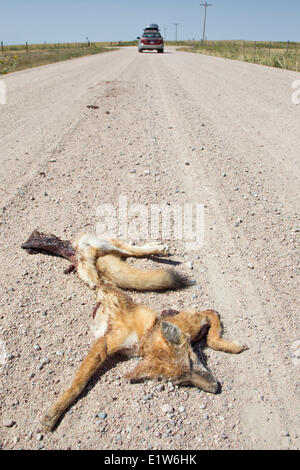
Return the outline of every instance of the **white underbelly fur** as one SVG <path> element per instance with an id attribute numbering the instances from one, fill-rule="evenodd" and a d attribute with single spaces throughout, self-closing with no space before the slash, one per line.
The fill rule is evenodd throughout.
<path id="1" fill-rule="evenodd" d="M 136 333 L 137 332 L 131 332 L 123 342 L 121 346 L 121 348 L 131 349 L 132 348 L 138 344 L 138 337 Z"/>
<path id="2" fill-rule="evenodd" d="M 93 331 L 95 338 L 97 339 L 104 336 L 106 334 L 108 327 L 108 315 L 107 315 L 100 311 L 97 315 L 98 311 L 96 314 L 94 322 Z"/>
<path id="3" fill-rule="evenodd" d="M 108 319 L 109 315 L 105 315 L 103 312 L 99 312 L 98 315 L 96 314 L 94 323 L 93 328 L 93 332 L 96 339 L 103 337 L 107 333 L 108 327 Z M 120 346 L 119 350 L 123 352 L 124 354 L 128 354 L 129 356 L 136 355 L 138 350 L 138 337 L 136 332 L 131 332 L 125 339 Z"/>

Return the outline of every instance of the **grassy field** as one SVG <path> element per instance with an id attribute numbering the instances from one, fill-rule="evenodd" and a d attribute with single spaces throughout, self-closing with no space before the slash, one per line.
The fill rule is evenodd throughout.
<path id="1" fill-rule="evenodd" d="M 109 42 L 105 43 L 81 43 L 47 44 L 22 45 L 0 46 L 0 75 L 3 75 L 12 72 L 33 67 L 80 57 L 88 55 L 96 54 L 110 51 L 112 46 L 116 48 L 128 44 L 115 42 L 114 43 Z"/>
<path id="2" fill-rule="evenodd" d="M 210 55 L 275 67 L 297 71 L 300 71 L 300 43 L 292 42 L 225 41 L 205 41 L 205 43 L 198 41 L 165 41 L 166 45 L 177 46 L 178 50 Z M 0 75 L 15 71 L 56 62 L 109 51 L 113 48 L 117 48 L 125 46 L 137 46 L 137 41 L 130 41 L 126 42 L 116 41 L 115 42 L 77 43 L 69 43 L 43 44 L 0 46 Z"/>
<path id="3" fill-rule="evenodd" d="M 206 41 L 204 44 L 198 41 L 182 41 L 177 43 L 173 42 L 167 42 L 167 44 L 180 46 L 179 50 L 222 57 L 237 60 L 286 69 L 296 71 L 300 71 L 300 43 L 296 42 L 273 42 L 239 41 Z"/>

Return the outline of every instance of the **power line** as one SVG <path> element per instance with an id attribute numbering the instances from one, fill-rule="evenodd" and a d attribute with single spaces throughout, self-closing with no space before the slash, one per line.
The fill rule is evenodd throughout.
<path id="1" fill-rule="evenodd" d="M 175 40 L 177 43 L 177 28 L 179 23 L 174 23 L 175 27 Z"/>
<path id="2" fill-rule="evenodd" d="M 212 6 L 214 5 L 210 4 L 209 4 L 205 1 L 206 2 L 199 5 L 204 7 L 204 14 L 203 31 L 203 38 L 202 40 L 204 45 L 205 37 L 206 23 L 207 11 L 207 7 Z"/>

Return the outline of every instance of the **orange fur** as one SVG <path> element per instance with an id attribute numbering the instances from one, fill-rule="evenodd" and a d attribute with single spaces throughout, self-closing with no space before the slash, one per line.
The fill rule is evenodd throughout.
<path id="1" fill-rule="evenodd" d="M 99 304 L 95 317 L 95 324 L 101 324 L 105 318 L 106 329 L 101 337 L 97 339 L 90 351 L 81 364 L 70 387 L 63 393 L 43 417 L 42 421 L 45 428 L 51 430 L 67 407 L 76 399 L 92 376 L 108 356 L 117 352 L 132 355 L 138 354 L 141 358 L 139 364 L 126 376 L 132 381 L 139 381 L 147 378 L 160 379 L 171 379 L 177 383 L 188 383 L 215 394 L 217 390 L 217 382 L 210 372 L 201 365 L 191 347 L 191 341 L 196 338 L 203 326 L 209 326 L 208 345 L 214 349 L 234 353 L 239 353 L 247 348 L 220 338 L 221 325 L 217 313 L 211 310 L 202 312 L 191 310 L 180 312 L 176 317 L 172 316 L 162 319 L 151 309 L 147 306 L 135 303 L 129 296 L 109 282 L 101 279 L 96 297 Z"/>
<path id="2" fill-rule="evenodd" d="M 96 264 L 97 270 L 100 276 L 104 276 L 106 279 L 111 281 L 120 288 L 132 290 L 134 289 L 143 291 L 173 289 L 180 285 L 180 275 L 174 272 L 175 271 L 161 269 L 148 271 L 137 269 L 129 265 L 118 257 L 113 255 L 108 255 L 98 258 Z"/>
<path id="3" fill-rule="evenodd" d="M 163 245 L 146 245 L 139 247 L 127 244 L 120 240 L 114 239 L 107 241 L 102 241 L 90 234 L 84 233 L 77 236 L 72 244 L 78 259 L 77 271 L 80 278 L 93 289 L 97 288 L 99 281 L 99 277 L 103 277 L 121 288 L 134 290 L 157 290 L 174 289 L 191 284 L 186 278 L 175 271 L 162 269 L 149 271 L 135 269 L 125 263 L 124 258 L 131 257 L 139 258 L 154 255 L 166 255 L 167 251 L 167 247 Z"/>
<path id="4" fill-rule="evenodd" d="M 181 276 L 170 271 L 158 270 L 147 272 L 139 270 L 127 265 L 122 259 L 131 256 L 139 257 L 154 254 L 165 254 L 167 247 L 146 245 L 142 247 L 133 247 L 119 240 L 106 241 L 89 234 L 80 234 L 72 243 L 79 277 L 92 288 L 97 290 L 97 306 L 93 311 L 95 336 L 98 338 L 78 369 L 71 385 L 58 399 L 42 418 L 42 423 L 47 430 L 53 429 L 58 420 L 67 408 L 81 393 L 90 379 L 107 357 L 117 352 L 128 355 L 139 355 L 141 359 L 136 367 L 126 376 L 133 382 L 149 378 L 171 380 L 177 383 L 190 384 L 212 393 L 217 392 L 217 381 L 213 376 L 199 361 L 191 346 L 191 342 L 196 340 L 203 327 L 208 328 L 207 345 L 214 349 L 237 354 L 247 348 L 221 338 L 221 325 L 217 313 L 212 310 L 201 311 L 189 310 L 179 312 L 177 316 L 173 316 L 172 310 L 162 319 L 148 306 L 135 303 L 130 297 L 119 288 L 144 290 L 173 288 L 183 284 Z"/>

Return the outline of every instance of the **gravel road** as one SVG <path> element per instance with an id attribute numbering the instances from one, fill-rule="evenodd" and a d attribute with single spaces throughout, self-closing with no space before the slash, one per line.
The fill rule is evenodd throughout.
<path id="1" fill-rule="evenodd" d="M 1 412 L 0 441 L 4 449 L 299 449 L 300 338 L 297 296 L 297 238 L 299 234 L 299 147 L 300 107 L 291 103 L 292 82 L 300 77 L 298 73 L 168 49 L 165 54 L 147 53 L 139 54 L 134 47 L 10 74 L 4 78 L 7 90 L 7 105 L 0 105 L 1 288 L 0 331 Z M 64 275 L 67 261 L 37 254 L 30 256 L 19 247 L 35 227 L 68 239 L 81 230 L 95 231 L 98 222 L 97 207 L 106 202 L 118 207 L 120 194 L 128 198 L 128 205 L 138 203 L 149 209 L 151 204 L 204 204 L 204 244 L 194 251 L 187 250 L 185 241 L 171 238 L 172 258 L 178 269 L 196 281 L 195 285 L 181 292 L 133 294 L 134 298 L 150 304 L 159 312 L 166 308 L 214 308 L 220 312 L 226 337 L 246 343 L 250 349 L 237 357 L 204 349 L 207 365 L 221 383 L 221 394 L 210 395 L 196 389 L 152 382 L 131 385 L 122 377 L 137 361 L 112 359 L 96 375 L 83 395 L 67 413 L 54 433 L 46 434 L 40 427 L 40 416 L 67 385 L 93 340 L 91 325 L 94 296 L 73 274 Z M 149 268 L 157 266 L 154 260 L 138 260 L 131 263 Z M 94 104 L 98 109 L 86 108 Z"/>

